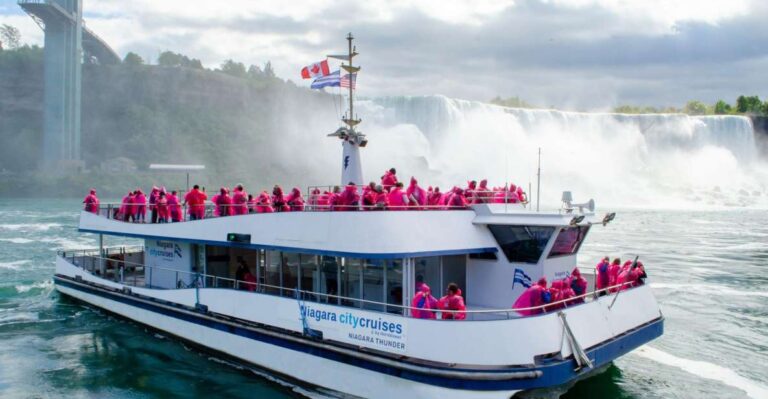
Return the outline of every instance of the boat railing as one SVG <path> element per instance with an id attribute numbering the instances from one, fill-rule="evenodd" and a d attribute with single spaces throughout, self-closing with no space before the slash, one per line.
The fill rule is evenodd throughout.
<path id="1" fill-rule="evenodd" d="M 195 207 L 203 212 L 202 219 L 236 216 L 248 214 L 262 214 L 254 210 L 252 206 L 244 205 L 218 205 L 208 202 L 203 205 L 180 205 L 168 206 L 173 216 L 173 207 L 179 207 L 181 212 L 177 221 L 173 217 L 165 223 L 181 222 L 195 220 L 190 215 L 190 208 Z M 467 210 L 469 207 L 435 205 L 394 207 L 384 208 L 377 206 L 358 205 L 354 206 L 342 205 L 320 205 L 304 204 L 304 209 L 300 211 L 284 211 L 288 212 L 320 212 L 343 211 L 433 211 L 460 210 Z M 144 204 L 145 212 L 143 218 L 136 216 L 131 217 L 123 212 L 124 205 L 120 203 L 105 203 L 99 205 L 98 215 L 110 219 L 127 222 L 142 223 L 162 223 L 158 220 L 153 221 L 150 205 Z M 142 206 L 135 204 L 131 206 Z"/>
<path id="2" fill-rule="evenodd" d="M 449 311 L 437 309 L 427 309 L 392 303 L 388 303 L 294 288 L 271 285 L 259 282 L 253 282 L 189 271 L 185 271 L 144 264 L 125 259 L 133 255 L 143 254 L 143 247 L 122 247 L 112 251 L 110 256 L 101 257 L 98 250 L 59 251 L 59 255 L 74 265 L 94 274 L 100 274 L 104 270 L 102 262 L 112 262 L 105 278 L 112 276 L 112 281 L 128 286 L 156 289 L 170 289 L 167 287 L 153 286 L 153 275 L 157 276 L 161 273 L 174 276 L 174 289 L 210 288 L 229 289 L 294 298 L 301 302 L 306 301 L 360 308 L 367 310 L 384 312 L 419 319 L 414 314 L 427 315 L 431 314 L 438 320 L 447 314 L 454 315 L 465 314 L 464 319 L 473 321 L 511 319 L 527 317 L 520 313 L 540 314 L 574 306 L 595 300 L 603 295 L 614 295 L 611 308 L 622 290 L 636 286 L 635 282 L 628 282 L 590 291 L 580 295 L 542 305 L 524 308 L 486 309 L 469 309 L 461 311 Z"/>

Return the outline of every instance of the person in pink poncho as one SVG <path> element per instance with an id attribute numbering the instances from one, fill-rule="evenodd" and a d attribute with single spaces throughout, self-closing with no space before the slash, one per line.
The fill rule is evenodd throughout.
<path id="1" fill-rule="evenodd" d="M 464 192 L 465 197 L 470 204 L 475 203 L 475 192 L 477 188 L 477 181 L 473 180 L 467 182 L 467 187 L 463 190 Z"/>
<path id="2" fill-rule="evenodd" d="M 339 204 L 340 211 L 355 211 L 359 210 L 360 200 L 360 196 L 358 193 L 357 187 L 354 183 L 350 182 L 346 187 L 345 185 L 344 191 L 340 194 L 339 199 Z"/>
<path id="3" fill-rule="evenodd" d="M 291 192 L 286 198 L 286 203 L 289 207 L 289 211 L 294 212 L 299 212 L 304 211 L 305 201 L 303 197 L 299 188 L 295 186 L 291 191 Z"/>
<path id="4" fill-rule="evenodd" d="M 396 168 L 392 168 L 385 172 L 385 173 L 381 178 L 381 184 L 388 193 L 398 182 L 396 174 Z"/>
<path id="5" fill-rule="evenodd" d="M 146 212 L 147 200 L 145 195 L 140 188 L 135 191 L 134 201 L 135 207 L 135 217 L 138 222 L 144 223 L 146 218 Z"/>
<path id="6" fill-rule="evenodd" d="M 568 280 L 568 285 L 573 292 L 575 298 L 568 303 L 569 306 L 575 304 L 583 303 L 585 299 L 584 297 L 579 297 L 587 293 L 588 284 L 579 271 L 578 267 L 575 267 L 571 273 L 571 275 Z"/>
<path id="7" fill-rule="evenodd" d="M 131 212 L 131 206 L 133 194 L 132 192 L 128 192 L 128 194 L 122 198 L 121 205 L 119 209 L 120 218 L 125 222 L 129 222 L 132 216 L 130 212 Z"/>
<path id="8" fill-rule="evenodd" d="M 257 197 L 256 212 L 259 213 L 273 213 L 274 211 L 270 195 L 265 190 Z"/>
<path id="9" fill-rule="evenodd" d="M 621 262 L 620 258 L 615 258 L 608 268 L 609 287 L 613 287 L 617 284 L 618 276 L 621 270 Z M 610 289 L 610 292 L 617 292 L 619 288 L 615 287 Z"/>
<path id="10" fill-rule="evenodd" d="M 411 314 L 413 318 L 430 319 L 436 319 L 436 315 L 435 311 L 438 310 L 438 300 L 432 296 L 430 287 L 426 284 L 422 284 L 414 295 L 411 304 L 411 308 L 419 308 L 417 309 L 411 309 Z"/>
<path id="11" fill-rule="evenodd" d="M 468 206 L 468 202 L 466 198 L 462 189 L 457 188 L 453 195 L 451 196 L 447 205 L 449 209 L 463 209 Z"/>
<path id="12" fill-rule="evenodd" d="M 157 213 L 158 223 L 166 223 L 170 222 L 170 212 L 168 204 L 168 200 L 165 192 L 160 192 L 156 200 L 156 205 L 155 203 Z"/>
<path id="13" fill-rule="evenodd" d="M 363 189 L 363 192 L 361 197 L 362 209 L 366 211 L 374 210 L 376 203 L 376 195 L 377 197 L 376 189 L 376 185 L 374 182 L 370 182 L 368 186 Z"/>
<path id="14" fill-rule="evenodd" d="M 272 202 L 272 206 L 276 212 L 285 212 L 290 211 L 290 208 L 286 202 L 284 193 L 282 189 L 279 185 L 275 185 L 273 189 Z"/>
<path id="15" fill-rule="evenodd" d="M 390 210 L 405 210 L 407 206 L 408 202 L 408 198 L 403 190 L 403 184 L 399 181 L 390 191 L 388 197 Z"/>
<path id="16" fill-rule="evenodd" d="M 99 212 L 99 200 L 96 194 L 96 189 L 91 188 L 88 195 L 84 198 L 83 203 L 85 204 L 84 211 L 96 214 L 100 213 Z"/>
<path id="17" fill-rule="evenodd" d="M 524 291 L 514 303 L 512 309 L 519 309 L 517 312 L 523 316 L 529 316 L 543 313 L 543 308 L 527 309 L 537 307 L 551 302 L 551 293 L 547 288 L 547 281 L 545 277 L 543 277 L 538 280 L 537 284 L 533 285 Z"/>
<path id="18" fill-rule="evenodd" d="M 429 192 L 427 206 L 428 204 L 429 209 L 437 209 L 439 208 L 441 204 L 440 202 L 444 194 L 440 192 L 440 188 L 436 186 L 430 194 Z"/>
<path id="19" fill-rule="evenodd" d="M 221 187 L 219 193 L 212 197 L 212 201 L 215 206 L 213 212 L 215 217 L 228 216 L 232 214 L 232 199 L 229 194 L 228 189 L 224 187 Z"/>
<path id="20" fill-rule="evenodd" d="M 180 222 L 183 218 L 183 214 L 182 207 L 179 200 L 177 191 L 173 190 L 170 195 L 167 195 L 167 201 L 169 209 L 171 221 L 174 222 Z"/>
<path id="21" fill-rule="evenodd" d="M 428 198 L 428 192 L 418 185 L 418 181 L 413 177 L 411 177 L 409 186 L 406 191 L 406 195 L 408 199 L 408 205 L 414 209 L 421 209 L 427 204 Z"/>
<path id="22" fill-rule="evenodd" d="M 486 179 L 480 180 L 480 182 L 475 192 L 475 203 L 488 203 L 492 201 L 493 193 L 487 185 L 488 183 Z"/>
<path id="23" fill-rule="evenodd" d="M 610 279 L 608 274 L 608 270 L 610 266 L 610 257 L 606 256 L 596 265 L 595 284 L 598 291 L 598 295 L 601 296 L 607 293 L 604 291 L 599 291 L 607 288 L 610 284 Z"/>
<path id="24" fill-rule="evenodd" d="M 318 207 L 319 199 L 321 194 L 321 190 L 319 188 L 315 188 L 311 190 L 307 203 L 309 207 L 310 210 L 317 211 L 319 210 L 319 205 Z"/>
<path id="25" fill-rule="evenodd" d="M 158 218 L 157 211 L 155 207 L 160 190 L 157 186 L 153 186 L 149 195 L 148 200 L 148 205 L 151 216 L 151 223 L 157 223 Z"/>
<path id="26" fill-rule="evenodd" d="M 247 204 L 248 198 L 248 194 L 245 190 L 242 184 L 238 184 L 234 189 L 234 192 L 232 198 L 232 211 L 229 213 L 232 215 L 244 215 L 248 213 L 248 208 Z"/>
<path id="27" fill-rule="evenodd" d="M 438 302 L 438 307 L 441 311 L 441 315 L 442 319 L 462 320 L 466 319 L 466 308 L 462 293 L 456 283 L 449 283 L 446 290 L 446 295 L 441 298 Z"/>
<path id="28" fill-rule="evenodd" d="M 382 185 L 377 185 L 376 188 L 375 206 L 374 210 L 384 210 L 388 209 L 389 205 L 389 195 Z"/>
<path id="29" fill-rule="evenodd" d="M 184 200 L 185 204 L 188 208 L 188 213 L 191 220 L 200 220 L 204 218 L 205 214 L 205 202 L 207 199 L 207 195 L 205 192 L 201 191 L 199 185 L 194 185 L 192 190 L 185 195 Z"/>

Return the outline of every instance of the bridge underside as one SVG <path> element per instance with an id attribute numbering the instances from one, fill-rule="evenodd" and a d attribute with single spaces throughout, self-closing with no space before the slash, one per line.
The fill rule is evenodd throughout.
<path id="1" fill-rule="evenodd" d="M 82 62 L 87 62 L 103 64 L 120 64 L 120 58 L 105 42 L 82 24 L 82 0 L 20 0 L 19 4 L 45 32 L 44 78 L 45 82 L 44 107 L 44 124 L 42 166 L 48 169 L 66 167 L 82 168 L 80 149 L 81 81 Z"/>

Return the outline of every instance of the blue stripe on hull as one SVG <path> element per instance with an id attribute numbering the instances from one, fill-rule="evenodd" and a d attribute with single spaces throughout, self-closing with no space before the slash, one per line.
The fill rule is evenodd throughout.
<path id="1" fill-rule="evenodd" d="M 495 370 L 499 372 L 520 371 L 520 372 L 540 370 L 543 374 L 538 378 L 519 380 L 495 381 L 464 380 L 417 373 L 388 366 L 329 350 L 261 333 L 248 328 L 235 326 L 213 319 L 209 316 L 193 314 L 178 310 L 145 302 L 153 300 L 143 298 L 139 300 L 82 283 L 76 283 L 67 277 L 55 276 L 53 280 L 56 284 L 184 321 L 288 349 L 405 379 L 431 385 L 455 389 L 486 391 L 525 390 L 558 386 L 569 382 L 590 370 L 575 371 L 575 360 L 556 360 L 542 366 L 527 368 L 510 368 Z M 663 317 L 588 350 L 587 354 L 597 368 L 662 335 L 663 331 Z M 257 364 L 258 366 L 269 368 L 269 364 Z M 200 346 L 205 343 L 194 342 Z"/>

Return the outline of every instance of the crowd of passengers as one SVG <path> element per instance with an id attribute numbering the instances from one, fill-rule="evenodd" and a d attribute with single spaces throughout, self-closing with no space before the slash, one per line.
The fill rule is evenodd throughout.
<path id="1" fill-rule="evenodd" d="M 574 268 L 569 277 L 553 281 L 549 288 L 546 278 L 542 277 L 538 282 L 525 290 L 513 305 L 513 309 L 517 309 L 518 313 L 524 316 L 540 314 L 579 304 L 584 302 L 587 294 L 587 282 L 581 274 L 578 268 Z M 604 257 L 596 267 L 596 277 L 595 286 L 598 297 L 644 284 L 647 276 L 641 261 L 627 260 L 622 266 L 620 258 L 615 258 L 613 262 L 609 262 L 609 257 Z"/>
<path id="2" fill-rule="evenodd" d="M 236 185 L 231 191 L 224 186 L 210 198 L 214 217 L 238 215 L 254 213 L 293 212 L 307 209 L 316 211 L 403 210 L 446 209 L 463 209 L 472 204 L 489 203 L 527 203 L 527 195 L 521 187 L 514 184 L 489 188 L 487 180 L 469 181 L 464 188 L 456 186 L 444 193 L 437 187 L 421 188 L 416 178 L 412 177 L 407 188 L 398 179 L 395 168 L 390 168 L 381 178 L 380 185 L 373 182 L 361 189 L 352 182 L 343 188 L 336 186 L 331 190 L 313 189 L 306 200 L 297 186 L 286 195 L 281 186 L 275 185 L 271 193 L 265 190 L 256 196 L 248 193 L 242 184 Z M 129 222 L 146 223 L 148 210 L 150 214 L 149 222 L 156 223 L 178 222 L 184 220 L 184 207 L 189 220 L 205 219 L 208 196 L 204 188 L 196 185 L 181 199 L 176 191 L 167 192 L 164 187 L 153 187 L 148 196 L 140 188 L 130 192 L 122 199 L 120 207 L 114 210 L 113 218 Z M 98 213 L 99 203 L 96 190 L 92 189 L 83 201 L 86 211 Z"/>

